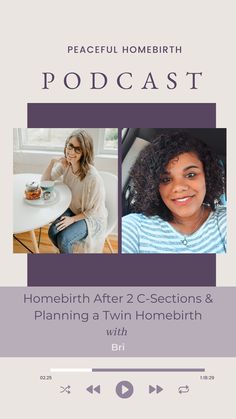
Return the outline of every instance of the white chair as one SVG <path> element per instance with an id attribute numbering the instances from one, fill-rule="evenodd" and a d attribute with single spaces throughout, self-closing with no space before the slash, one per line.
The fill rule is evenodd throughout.
<path id="1" fill-rule="evenodd" d="M 118 219 L 118 177 L 108 172 L 99 171 L 104 183 L 106 195 L 105 203 L 108 213 L 107 228 L 106 233 L 106 237 L 105 241 L 106 241 L 111 252 L 112 253 L 114 253 L 112 246 L 108 238 L 108 237 L 117 225 Z"/>

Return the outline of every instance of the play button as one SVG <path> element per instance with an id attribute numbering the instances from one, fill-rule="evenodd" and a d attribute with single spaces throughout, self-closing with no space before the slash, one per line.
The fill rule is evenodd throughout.
<path id="1" fill-rule="evenodd" d="M 134 389 L 132 384 L 128 381 L 122 381 L 118 383 L 116 387 L 116 393 L 120 398 L 125 399 L 129 398 L 133 395 Z"/>

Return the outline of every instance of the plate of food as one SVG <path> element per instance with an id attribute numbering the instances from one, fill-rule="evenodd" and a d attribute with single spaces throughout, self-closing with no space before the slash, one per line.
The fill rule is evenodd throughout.
<path id="1" fill-rule="evenodd" d="M 35 182 L 31 182 L 31 183 L 26 184 L 25 195 L 24 199 L 27 204 L 35 206 L 47 206 L 55 204 L 58 200 L 58 194 L 56 190 L 48 187 L 45 186 L 47 185 L 41 185 Z"/>

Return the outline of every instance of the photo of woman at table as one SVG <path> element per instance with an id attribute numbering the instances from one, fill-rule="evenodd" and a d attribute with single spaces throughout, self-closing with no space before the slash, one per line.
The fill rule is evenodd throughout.
<path id="1" fill-rule="evenodd" d="M 122 218 L 122 253 L 226 253 L 226 207 L 222 205 L 225 189 L 224 185 L 225 181 L 223 164 L 219 159 L 203 141 L 194 138 L 190 133 L 185 132 L 163 133 L 142 150 L 130 172 L 131 182 L 131 213 Z"/>
<path id="2" fill-rule="evenodd" d="M 60 253 L 102 253 L 105 239 L 107 216 L 107 211 L 105 207 L 105 191 L 102 179 L 93 164 L 94 153 L 93 150 L 93 141 L 86 131 L 82 130 L 75 130 L 67 139 L 65 143 L 64 153 L 64 157 L 57 159 L 52 159 L 42 175 L 42 180 L 56 180 L 62 177 L 63 182 L 70 188 L 72 195 L 70 206 L 60 217 L 51 224 L 48 233 L 49 237 L 55 246 L 59 249 Z"/>

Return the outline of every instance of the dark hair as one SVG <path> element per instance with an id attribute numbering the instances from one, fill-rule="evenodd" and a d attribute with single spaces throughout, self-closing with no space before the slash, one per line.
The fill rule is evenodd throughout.
<path id="1" fill-rule="evenodd" d="M 93 165 L 94 154 L 93 147 L 93 141 L 89 134 L 84 130 L 76 130 L 71 133 L 71 134 L 66 140 L 64 150 L 65 157 L 66 155 L 66 147 L 72 137 L 76 137 L 80 145 L 82 151 L 82 155 L 80 161 L 80 171 L 78 175 L 82 181 L 84 179 L 89 169 L 89 165 Z"/>
<path id="2" fill-rule="evenodd" d="M 196 154 L 203 165 L 206 185 L 206 194 L 204 199 L 204 203 L 210 206 L 213 212 L 220 201 L 220 197 L 224 192 L 224 170 L 223 165 L 208 146 L 202 141 L 193 137 L 188 132 L 175 132 L 162 134 L 141 151 L 130 173 L 131 179 L 131 190 L 130 203 L 132 212 L 141 213 L 147 216 L 159 215 L 163 220 L 170 221 L 173 219 L 172 213 L 163 202 L 159 192 L 160 179 L 164 172 L 170 160 L 179 155 L 184 153 L 191 152 Z"/>

